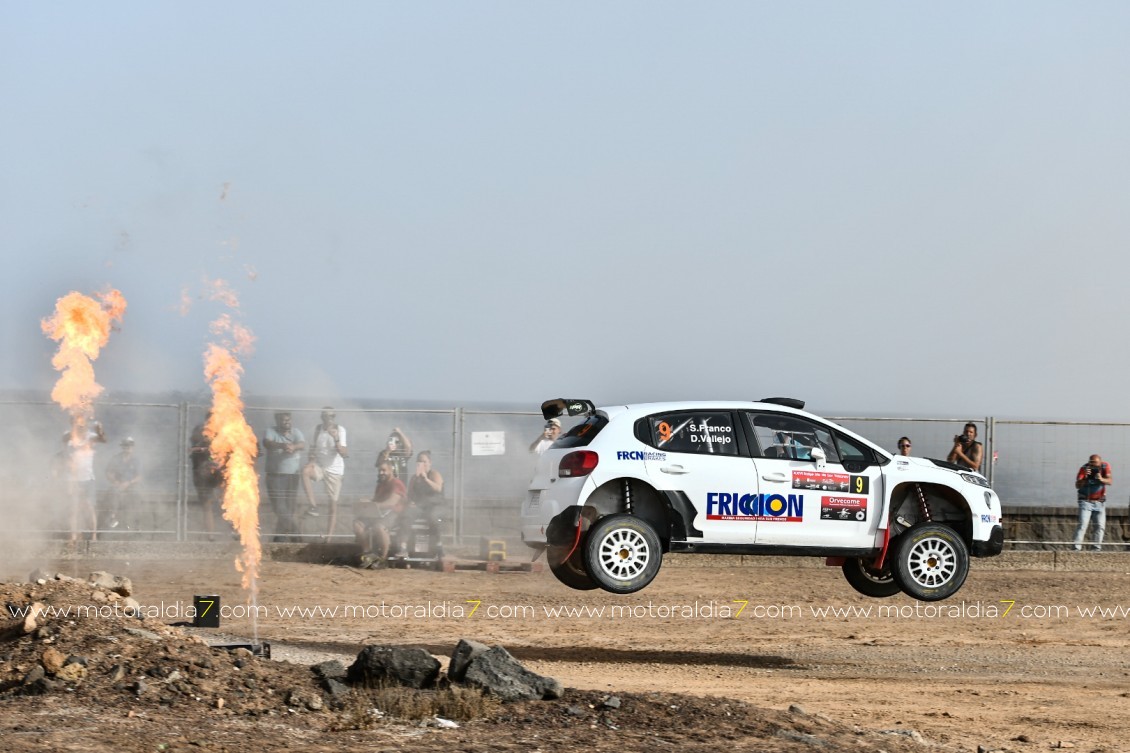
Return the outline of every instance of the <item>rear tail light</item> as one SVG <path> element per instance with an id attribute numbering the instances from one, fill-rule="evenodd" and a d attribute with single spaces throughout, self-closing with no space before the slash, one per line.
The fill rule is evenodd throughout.
<path id="1" fill-rule="evenodd" d="M 580 477 L 589 475 L 597 466 L 599 457 L 595 451 L 581 450 L 568 453 L 560 461 L 558 473 L 559 477 Z"/>

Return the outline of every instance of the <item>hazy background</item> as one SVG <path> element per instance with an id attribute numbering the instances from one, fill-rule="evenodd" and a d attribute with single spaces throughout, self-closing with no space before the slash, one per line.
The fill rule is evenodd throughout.
<path id="1" fill-rule="evenodd" d="M 251 396 L 307 396 L 315 404 L 351 398 L 535 405 L 552 396 L 587 397 L 599 403 L 799 395 L 820 413 L 1130 420 L 1121 390 L 1130 357 L 1123 336 L 1130 188 L 1129 5 L 1120 2 L 618 3 L 2 2 L 0 6 L 0 302 L 0 389 L 48 390 L 56 376 L 39 322 L 67 291 L 119 287 L 130 307 L 95 369 L 110 395 L 202 391 L 201 353 L 218 306 L 199 299 L 204 278 L 225 277 L 240 292 L 244 321 L 259 337 L 243 381 Z"/>

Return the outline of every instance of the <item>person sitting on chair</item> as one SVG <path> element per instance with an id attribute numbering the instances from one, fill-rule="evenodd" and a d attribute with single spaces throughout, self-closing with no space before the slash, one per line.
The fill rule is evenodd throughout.
<path id="1" fill-rule="evenodd" d="M 402 512 L 406 490 L 404 484 L 394 476 L 392 465 L 386 462 L 378 466 L 378 483 L 371 499 L 362 499 L 355 509 L 354 533 L 360 552 L 360 567 L 382 567 L 387 563 L 391 533 Z"/>
<path id="2" fill-rule="evenodd" d="M 444 556 L 440 536 L 441 513 L 444 502 L 443 492 L 444 480 L 441 474 L 431 467 L 431 452 L 426 450 L 420 452 L 417 457 L 415 473 L 409 481 L 407 492 L 408 505 L 400 531 L 401 552 L 416 551 L 415 535 L 412 524 L 419 519 L 426 523 L 432 551 L 437 558 Z"/>

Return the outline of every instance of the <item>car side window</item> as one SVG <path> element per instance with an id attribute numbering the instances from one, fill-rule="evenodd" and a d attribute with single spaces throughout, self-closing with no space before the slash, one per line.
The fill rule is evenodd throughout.
<path id="1" fill-rule="evenodd" d="M 847 437 L 841 434 L 837 434 L 836 439 L 840 454 L 844 461 L 859 461 L 869 463 L 874 462 L 874 454 L 870 449 Z"/>
<path id="2" fill-rule="evenodd" d="M 811 460 L 811 449 L 818 446 L 824 451 L 827 462 L 840 463 L 840 455 L 832 434 L 829 429 L 799 417 L 790 415 L 769 413 L 748 414 L 761 457 L 780 459 Z"/>
<path id="3" fill-rule="evenodd" d="M 719 411 L 700 411 L 657 414 L 647 419 L 651 446 L 671 452 L 733 456 L 739 454 L 732 413 Z"/>

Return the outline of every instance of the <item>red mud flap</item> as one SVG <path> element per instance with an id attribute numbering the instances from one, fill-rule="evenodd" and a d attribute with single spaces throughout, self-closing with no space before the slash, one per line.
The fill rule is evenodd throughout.
<path id="1" fill-rule="evenodd" d="M 882 570 L 888 552 L 890 539 L 890 528 L 884 530 L 884 535 L 883 544 L 879 554 L 872 562 L 870 566 L 876 570 Z M 840 556 L 830 556 L 825 558 L 825 565 L 832 567 L 842 567 L 847 558 Z"/>
<path id="2" fill-rule="evenodd" d="M 581 540 L 585 520 L 582 514 L 583 507 L 579 505 L 573 505 L 564 510 L 553 518 L 546 527 L 547 557 L 551 562 L 564 562 L 574 554 Z"/>

